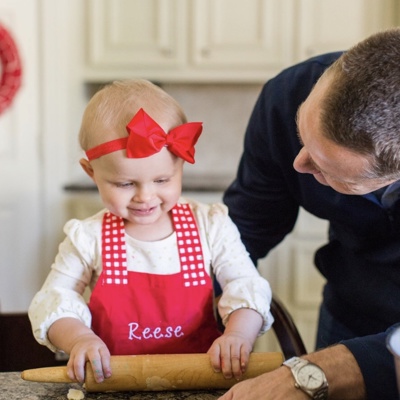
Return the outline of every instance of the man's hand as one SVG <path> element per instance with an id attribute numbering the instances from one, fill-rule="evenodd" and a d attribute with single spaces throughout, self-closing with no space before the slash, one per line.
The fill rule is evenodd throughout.
<path id="1" fill-rule="evenodd" d="M 235 385 L 225 394 L 218 400 L 289 400 L 309 400 L 309 398 L 304 392 L 294 387 L 294 379 L 289 369 L 285 367 L 280 367 L 280 368 L 252 379 L 248 379 Z"/>
<path id="2" fill-rule="evenodd" d="M 316 364 L 322 368 L 327 378 L 329 386 L 328 391 L 330 400 L 361 400 L 366 399 L 365 386 L 361 372 L 357 363 L 351 352 L 343 345 L 336 345 L 302 357 Z M 295 387 L 294 379 L 289 368 L 282 366 L 275 370 L 252 379 L 246 380 L 235 385 L 218 400 L 257 400 L 261 399 L 266 400 L 307 400 L 309 397 L 299 389 Z"/>

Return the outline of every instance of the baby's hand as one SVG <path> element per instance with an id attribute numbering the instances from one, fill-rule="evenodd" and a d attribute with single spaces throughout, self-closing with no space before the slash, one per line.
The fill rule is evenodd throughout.
<path id="1" fill-rule="evenodd" d="M 106 345 L 98 336 L 93 333 L 88 333 L 77 337 L 74 341 L 67 366 L 67 373 L 70 379 L 79 381 L 79 382 L 83 383 L 85 378 L 85 367 L 86 361 L 89 361 L 93 370 L 95 379 L 99 383 L 111 376 L 110 359 L 110 353 Z"/>
<path id="2" fill-rule="evenodd" d="M 250 353 L 252 349 L 252 341 L 240 332 L 231 332 L 225 334 L 215 340 L 208 351 L 213 369 L 217 372 L 222 372 L 225 378 L 229 379 L 233 377 L 237 380 L 240 380 L 247 367 Z"/>

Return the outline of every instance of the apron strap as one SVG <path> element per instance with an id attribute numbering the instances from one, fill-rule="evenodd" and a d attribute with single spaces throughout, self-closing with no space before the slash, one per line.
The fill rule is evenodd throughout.
<path id="1" fill-rule="evenodd" d="M 201 243 L 198 230 L 192 210 L 188 204 L 181 204 L 177 203 L 171 211 L 175 232 L 176 232 L 178 249 L 184 286 L 189 287 L 202 285 L 206 285 L 207 281 L 207 275 L 204 268 L 204 262 Z M 103 215 L 102 232 L 102 262 L 103 266 L 102 279 L 102 284 L 109 284 L 124 285 L 128 284 L 127 259 L 126 253 L 125 230 L 123 219 L 108 212 Z"/>
<path id="2" fill-rule="evenodd" d="M 102 279 L 102 284 L 107 284 L 126 285 L 128 282 L 127 275 L 126 249 L 125 236 L 125 229 L 123 219 L 108 212 L 103 215 L 102 232 L 102 262 L 103 266 Z"/>
<path id="3" fill-rule="evenodd" d="M 204 263 L 202 249 L 200 241 L 199 234 L 195 219 L 189 204 L 178 204 L 172 209 L 172 216 L 177 238 L 177 242 L 183 276 L 184 286 L 187 287 L 205 285 L 207 276 L 204 269 Z"/>

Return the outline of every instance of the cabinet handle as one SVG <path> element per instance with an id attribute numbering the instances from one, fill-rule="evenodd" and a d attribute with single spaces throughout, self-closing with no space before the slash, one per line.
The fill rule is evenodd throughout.
<path id="1" fill-rule="evenodd" d="M 209 47 L 203 47 L 201 50 L 201 55 L 206 58 L 210 56 L 211 51 Z"/>
<path id="2" fill-rule="evenodd" d="M 172 48 L 167 47 L 163 47 L 159 50 L 161 50 L 161 54 L 165 56 L 166 57 L 172 57 L 174 53 Z"/>

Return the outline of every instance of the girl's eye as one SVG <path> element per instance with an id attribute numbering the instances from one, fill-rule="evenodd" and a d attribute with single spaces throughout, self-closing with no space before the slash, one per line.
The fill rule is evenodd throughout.
<path id="1" fill-rule="evenodd" d="M 168 182 L 168 179 L 159 179 L 154 181 L 156 182 L 154 183 L 160 183 L 160 184 Z"/>
<path id="2" fill-rule="evenodd" d="M 133 186 L 133 184 L 129 182 L 126 182 L 122 183 L 116 183 L 115 185 L 120 188 L 124 188 Z"/>

